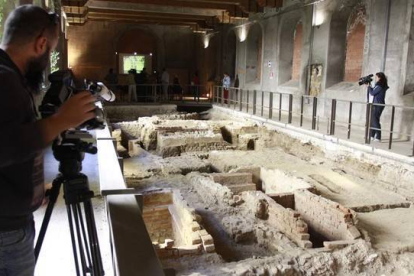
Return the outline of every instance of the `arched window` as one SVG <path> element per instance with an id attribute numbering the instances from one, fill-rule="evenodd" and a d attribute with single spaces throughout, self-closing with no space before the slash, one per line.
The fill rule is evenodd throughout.
<path id="1" fill-rule="evenodd" d="M 292 67 L 292 75 L 291 79 L 297 81 L 300 79 L 301 67 L 302 44 L 303 38 L 303 26 L 301 22 L 299 22 L 296 27 L 294 34 L 293 58 Z"/>
<path id="2" fill-rule="evenodd" d="M 354 82 L 359 78 L 362 71 L 362 67 L 365 31 L 365 10 L 364 6 L 358 6 L 356 7 L 346 7 L 336 11 L 332 14 L 332 18 L 330 24 L 330 30 L 327 65 L 326 72 L 326 88 L 328 88 L 343 81 Z"/>
<path id="3" fill-rule="evenodd" d="M 350 15 L 347 33 L 347 47 L 346 51 L 345 72 L 344 81 L 349 82 L 356 82 L 361 77 L 362 73 L 363 58 L 364 48 L 365 30 L 366 16 L 364 8 L 360 8 Z"/>
<path id="4" fill-rule="evenodd" d="M 279 46 L 277 64 L 278 71 L 277 76 L 279 85 L 284 84 L 292 80 L 296 81 L 300 79 L 301 70 L 301 61 L 303 34 L 303 26 L 301 22 L 302 13 L 298 11 L 283 15 L 279 29 L 278 42 Z"/>
<path id="5" fill-rule="evenodd" d="M 259 24 L 255 24 L 249 29 L 249 34 L 247 40 L 247 47 L 246 70 L 246 82 L 261 82 L 262 58 L 262 41 L 263 39 L 261 26 Z"/>

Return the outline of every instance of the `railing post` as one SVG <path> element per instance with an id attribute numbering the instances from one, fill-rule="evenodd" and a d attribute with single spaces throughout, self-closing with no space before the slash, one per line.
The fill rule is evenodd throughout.
<path id="1" fill-rule="evenodd" d="M 392 147 L 393 137 L 394 124 L 395 110 L 395 106 L 392 106 L 391 121 L 390 132 L 389 147 L 390 151 Z"/>
<path id="2" fill-rule="evenodd" d="M 292 124 L 292 117 L 293 109 L 292 111 L 293 107 L 293 95 L 291 94 L 289 94 L 289 107 L 288 120 L 288 124 Z"/>
<path id="3" fill-rule="evenodd" d="M 253 115 L 256 115 L 256 111 L 257 107 L 256 108 L 257 102 L 257 92 L 255 89 L 253 92 Z"/>
<path id="4" fill-rule="evenodd" d="M 242 102 L 243 98 L 243 91 L 241 88 L 239 92 L 240 95 L 239 100 L 240 98 L 239 107 L 239 111 L 242 111 L 243 101 Z"/>
<path id="5" fill-rule="evenodd" d="M 221 87 L 221 105 L 224 106 L 224 87 Z"/>
<path id="6" fill-rule="evenodd" d="M 348 128 L 348 139 L 350 139 L 351 133 L 352 116 L 352 114 L 353 104 L 351 100 L 349 107 L 349 113 Z"/>
<path id="7" fill-rule="evenodd" d="M 262 91 L 261 106 L 261 117 L 263 117 L 264 113 L 264 95 L 265 95 L 264 91 Z"/>
<path id="8" fill-rule="evenodd" d="M 300 127 L 304 126 L 303 125 L 303 120 L 304 104 L 304 97 L 302 94 L 301 99 L 301 106 L 300 121 Z"/>
<path id="9" fill-rule="evenodd" d="M 281 92 L 279 95 L 279 121 L 281 121 L 282 109 L 282 102 L 283 96 Z"/>
<path id="10" fill-rule="evenodd" d="M 232 98 L 231 96 L 232 90 L 230 87 L 228 90 L 229 95 L 228 93 L 227 106 L 229 109 L 230 107 L 230 102 Z"/>
<path id="11" fill-rule="evenodd" d="M 272 119 L 273 111 L 273 92 L 270 92 L 269 99 L 269 119 Z"/>
<path id="12" fill-rule="evenodd" d="M 366 109 L 366 118 L 365 135 L 365 142 L 366 144 L 370 144 L 370 140 L 371 118 L 372 103 L 368 103 Z"/>
<path id="13" fill-rule="evenodd" d="M 318 101 L 316 97 L 313 97 L 313 103 L 312 120 L 312 130 L 315 130 L 316 128 L 316 124 L 317 108 L 317 101 Z"/>
<path id="14" fill-rule="evenodd" d="M 335 133 L 335 128 L 336 112 L 336 103 L 337 103 L 336 99 L 332 99 L 331 110 L 331 120 L 330 131 L 330 135 L 334 135 Z"/>
<path id="15" fill-rule="evenodd" d="M 246 113 L 249 113 L 249 106 L 250 96 L 250 92 L 251 91 L 247 90 L 247 97 L 246 95 L 247 99 L 246 103 L 247 101 L 246 106 Z"/>

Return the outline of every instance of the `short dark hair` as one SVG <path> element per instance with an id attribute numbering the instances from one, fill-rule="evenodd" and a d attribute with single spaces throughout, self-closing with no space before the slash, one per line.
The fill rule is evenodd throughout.
<path id="1" fill-rule="evenodd" d="M 2 43 L 7 45 L 17 43 L 28 43 L 40 36 L 44 34 L 47 35 L 52 35 L 56 27 L 59 23 L 59 16 L 55 13 L 49 13 L 45 10 L 37 6 L 31 5 L 24 5 L 17 8 L 11 12 L 6 21 Z"/>

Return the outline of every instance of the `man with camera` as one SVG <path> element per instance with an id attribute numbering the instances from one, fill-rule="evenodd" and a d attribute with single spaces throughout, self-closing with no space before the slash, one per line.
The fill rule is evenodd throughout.
<path id="1" fill-rule="evenodd" d="M 6 20 L 3 38 L 0 48 L 0 122 L 2 129 L 0 137 L 0 276 L 7 275 L 33 275 L 35 263 L 33 246 L 35 233 L 32 213 L 41 205 L 44 195 L 43 162 L 43 149 L 49 145 L 61 132 L 79 125 L 95 116 L 95 99 L 88 91 L 77 94 L 64 103 L 54 115 L 42 120 L 36 120 L 37 114 L 34 98 L 39 92 L 43 79 L 43 73 L 48 64 L 51 52 L 56 48 L 59 38 L 59 17 L 55 14 L 50 14 L 41 8 L 29 4 L 15 9 Z"/>

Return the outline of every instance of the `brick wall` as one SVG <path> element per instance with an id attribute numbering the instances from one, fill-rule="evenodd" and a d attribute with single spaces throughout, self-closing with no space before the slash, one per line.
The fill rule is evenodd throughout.
<path id="1" fill-rule="evenodd" d="M 242 197 L 249 209 L 255 210 L 257 205 L 261 200 L 265 200 L 268 204 L 268 223 L 276 229 L 284 234 L 300 246 L 306 248 L 311 248 L 313 244 L 309 241 L 310 237 L 308 233 L 308 226 L 301 217 L 299 213 L 291 209 L 283 207 L 274 201 L 273 199 L 261 192 L 243 192 Z"/>
<path id="2" fill-rule="evenodd" d="M 347 37 L 347 46 L 345 66 L 345 74 L 344 81 L 349 82 L 353 82 L 357 81 L 361 76 L 362 72 L 363 54 L 364 49 L 365 27 L 362 23 L 358 23 L 355 27 L 351 29 Z"/>
<path id="3" fill-rule="evenodd" d="M 293 60 L 292 69 L 292 80 L 298 80 L 300 79 L 301 63 L 302 45 L 303 37 L 303 28 L 302 23 L 299 23 L 296 28 L 294 40 Z"/>
<path id="4" fill-rule="evenodd" d="M 212 202 L 229 203 L 233 196 L 233 192 L 227 187 L 215 182 L 210 176 L 206 176 L 195 173 L 191 173 L 187 175 L 187 177 L 194 187 L 197 193 L 202 196 L 202 198 L 206 200 L 206 202 Z"/>
<path id="5" fill-rule="evenodd" d="M 295 198 L 295 210 L 300 213 L 304 221 L 316 232 L 322 235 L 329 240 L 353 240 L 361 236 L 360 234 L 354 225 L 353 216 L 351 210 L 342 206 L 337 203 L 317 195 L 305 190 L 299 190 L 294 192 Z"/>
<path id="6" fill-rule="evenodd" d="M 138 29 L 130 24 L 118 22 L 108 22 L 88 21 L 84 26 L 70 26 L 68 30 L 68 53 L 69 65 L 71 66 L 76 77 L 97 80 L 103 79 L 107 73 L 109 68 L 117 68 L 119 63 L 115 52 L 135 52 L 145 54 L 153 53 L 153 69 L 161 70 L 164 66 L 173 72 L 180 70 L 189 71 L 193 66 L 193 62 L 195 53 L 194 48 L 194 36 L 190 29 L 186 29 L 173 26 L 163 26 L 157 25 L 149 26 L 141 25 Z"/>
<path id="7" fill-rule="evenodd" d="M 169 211 L 168 206 L 172 204 L 172 195 L 170 191 L 160 191 L 162 192 L 149 193 L 143 195 L 144 206 L 143 211 L 143 218 L 148 231 L 152 241 L 154 242 L 163 243 L 167 239 L 174 239 L 174 236 L 171 216 Z"/>

